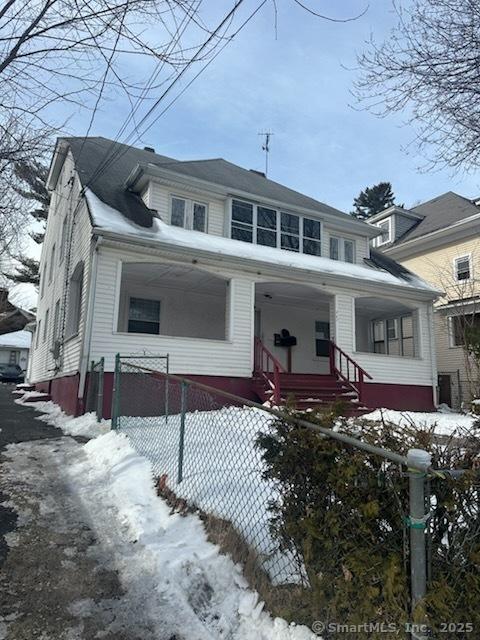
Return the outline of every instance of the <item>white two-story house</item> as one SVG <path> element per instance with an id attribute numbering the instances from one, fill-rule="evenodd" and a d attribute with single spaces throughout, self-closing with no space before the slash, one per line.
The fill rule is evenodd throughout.
<path id="1" fill-rule="evenodd" d="M 332 391 L 345 394 L 362 406 L 429 410 L 434 408 L 437 376 L 432 331 L 432 303 L 438 292 L 394 261 L 369 248 L 371 239 L 380 231 L 329 206 L 222 159 L 179 161 L 156 154 L 152 149 L 136 149 L 101 138 L 70 138 L 58 140 L 47 181 L 52 197 L 41 261 L 41 280 L 35 337 L 32 346 L 31 381 L 70 413 L 82 412 L 90 362 L 105 357 L 104 413 L 109 414 L 115 354 L 146 353 L 169 356 L 170 371 L 254 399 L 283 401 L 290 389 L 314 399 L 331 398 Z"/>

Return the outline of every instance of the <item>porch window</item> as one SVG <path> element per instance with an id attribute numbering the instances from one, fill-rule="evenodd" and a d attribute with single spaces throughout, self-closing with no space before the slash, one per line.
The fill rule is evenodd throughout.
<path id="1" fill-rule="evenodd" d="M 455 259 L 454 263 L 455 279 L 458 281 L 470 280 L 471 275 L 470 256 L 463 256 Z"/>
<path id="2" fill-rule="evenodd" d="M 334 260 L 338 260 L 350 263 L 354 263 L 355 259 L 355 245 L 354 241 L 344 238 L 331 236 L 329 244 L 330 250 L 330 259 Z"/>
<path id="3" fill-rule="evenodd" d="M 315 352 L 317 357 L 329 357 L 330 326 L 329 322 L 323 321 L 315 321 Z"/>
<path id="4" fill-rule="evenodd" d="M 310 255 L 321 255 L 321 221 L 259 205 L 234 199 L 232 203 L 231 218 L 231 238 L 242 241 L 260 245 L 274 247 Z"/>
<path id="5" fill-rule="evenodd" d="M 128 324 L 128 332 L 133 333 L 159 334 L 160 328 L 160 301 L 154 300 L 131 297 L 129 301 Z"/>
<path id="6" fill-rule="evenodd" d="M 171 200 L 171 225 L 202 232 L 206 232 L 207 209 L 207 205 L 203 203 L 178 197 L 173 196 Z"/>
<path id="7" fill-rule="evenodd" d="M 414 345 L 413 324 L 413 319 L 412 315 L 406 315 L 401 317 L 377 320 L 372 320 L 372 329 L 374 353 L 386 354 L 410 357 L 414 357 L 415 353 Z"/>

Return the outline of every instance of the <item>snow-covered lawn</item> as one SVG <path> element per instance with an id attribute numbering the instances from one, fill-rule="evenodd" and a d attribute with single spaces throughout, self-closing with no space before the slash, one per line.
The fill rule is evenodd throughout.
<path id="1" fill-rule="evenodd" d="M 419 429 L 433 429 L 434 433 L 441 435 L 450 435 L 455 432 L 459 432 L 463 429 L 471 429 L 477 417 L 470 414 L 464 414 L 448 411 L 427 412 L 398 411 L 387 409 L 379 409 L 362 416 L 362 419 L 377 421 L 383 420 L 401 426 L 413 426 Z"/>

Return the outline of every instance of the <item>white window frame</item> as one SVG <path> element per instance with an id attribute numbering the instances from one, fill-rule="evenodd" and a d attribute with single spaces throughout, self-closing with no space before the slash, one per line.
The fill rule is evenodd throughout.
<path id="1" fill-rule="evenodd" d="M 66 246 L 68 234 L 68 219 L 66 215 L 65 215 L 62 222 L 61 238 L 59 250 L 59 264 L 62 264 L 66 251 Z"/>
<path id="2" fill-rule="evenodd" d="M 329 258 L 336 261 L 346 262 L 348 264 L 356 264 L 356 243 L 354 239 L 333 235 L 329 235 Z M 353 245 L 353 258 L 352 262 L 347 262 L 345 259 L 345 244 L 347 241 Z M 331 250 L 330 241 L 332 238 L 338 242 L 338 259 L 331 258 Z"/>
<path id="3" fill-rule="evenodd" d="M 382 241 L 382 235 L 378 236 L 376 239 L 376 246 L 382 246 L 391 242 L 392 240 L 392 221 L 391 217 L 389 217 L 385 219 L 380 221 L 376 224 L 377 228 L 381 229 L 381 225 L 385 224 L 386 222 L 388 225 L 388 236 L 386 240 Z"/>
<path id="4" fill-rule="evenodd" d="M 453 259 L 453 273 L 455 282 L 464 283 L 472 281 L 473 277 L 472 269 L 473 271 L 472 257 L 471 253 L 458 256 Z M 469 269 L 469 277 L 464 279 L 458 279 L 458 264 L 460 261 L 468 259 Z"/>
<path id="5" fill-rule="evenodd" d="M 47 308 L 44 320 L 43 333 L 42 342 L 45 343 L 48 337 L 49 321 L 50 308 Z"/>
<path id="6" fill-rule="evenodd" d="M 154 336 L 161 335 L 161 315 L 162 311 L 163 303 L 161 298 L 146 297 L 136 294 L 132 294 L 128 296 L 128 302 L 126 310 L 126 325 L 125 329 L 126 333 L 135 335 Z M 128 326 L 130 319 L 130 314 L 131 300 L 136 299 L 158 302 L 159 305 L 158 310 L 158 333 L 134 332 L 128 331 Z"/>
<path id="7" fill-rule="evenodd" d="M 252 243 L 246 243 L 268 248 L 274 248 L 315 257 L 321 257 L 323 254 L 324 225 L 321 219 L 291 211 L 286 209 L 280 209 L 265 203 L 257 203 L 233 196 L 229 201 L 228 232 L 228 237 L 232 240 L 232 219 L 233 205 L 234 201 L 240 202 L 253 207 L 252 224 Z M 258 219 L 258 207 L 272 210 L 276 212 L 276 243 L 275 247 L 271 245 L 261 245 L 257 243 Z M 299 251 L 292 251 L 281 246 L 281 237 L 282 233 L 281 226 L 281 213 L 294 216 L 299 219 Z M 304 219 L 315 221 L 320 224 L 320 238 L 316 239 L 304 235 Z M 304 253 L 304 240 L 317 242 L 321 251 L 317 254 Z M 283 233 L 287 235 L 295 235 L 284 232 Z M 260 229 L 265 229 L 261 226 Z"/>
<path id="8" fill-rule="evenodd" d="M 53 275 L 56 264 L 56 259 L 55 261 L 56 255 L 56 243 L 54 243 L 51 250 L 51 255 L 49 273 L 49 284 L 51 283 L 53 279 Z"/>
<path id="9" fill-rule="evenodd" d="M 199 199 L 193 199 L 173 193 L 170 196 L 170 201 L 169 218 L 171 226 L 179 226 L 172 224 L 173 199 L 184 201 L 185 205 L 184 220 L 184 226 L 179 228 L 183 228 L 189 230 L 193 230 L 193 218 L 194 206 L 197 204 L 205 207 L 205 227 L 202 233 L 208 233 L 209 206 L 208 203 L 204 202 Z"/>

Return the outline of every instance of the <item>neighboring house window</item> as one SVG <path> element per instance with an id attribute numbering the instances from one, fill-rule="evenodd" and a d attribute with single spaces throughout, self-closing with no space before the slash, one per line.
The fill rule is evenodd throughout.
<path id="1" fill-rule="evenodd" d="M 321 255 L 321 222 L 317 220 L 238 200 L 233 199 L 232 203 L 231 218 L 231 238 L 245 242 L 313 255 Z"/>
<path id="2" fill-rule="evenodd" d="M 159 334 L 160 326 L 160 301 L 156 300 L 138 298 L 132 297 L 129 301 L 128 324 L 128 332 L 136 333 Z"/>
<path id="3" fill-rule="evenodd" d="M 372 330 L 374 353 L 377 353 L 410 357 L 414 357 L 415 354 L 413 328 L 413 317 L 411 314 L 395 318 L 376 320 L 372 321 Z"/>
<path id="4" fill-rule="evenodd" d="M 391 242 L 391 219 L 389 218 L 377 224 L 377 226 L 381 231 L 381 235 L 377 239 L 377 247 L 387 243 Z"/>
<path id="5" fill-rule="evenodd" d="M 329 244 L 330 244 L 330 258 L 333 260 L 340 260 L 351 263 L 354 263 L 355 259 L 355 245 L 354 241 L 343 238 L 335 237 L 331 236 Z"/>
<path id="6" fill-rule="evenodd" d="M 9 364 L 17 364 L 18 360 L 19 352 L 17 351 L 10 351 L 9 362 Z"/>
<path id="7" fill-rule="evenodd" d="M 465 342 L 465 332 L 470 328 L 480 329 L 480 314 L 463 314 L 465 315 L 452 316 L 448 317 L 450 344 L 451 347 L 463 346 Z"/>
<path id="8" fill-rule="evenodd" d="M 49 284 L 52 280 L 55 266 L 55 259 L 56 245 L 54 244 L 52 248 L 51 254 L 51 258 L 49 276 Z"/>
<path id="9" fill-rule="evenodd" d="M 207 212 L 207 205 L 203 203 L 178 197 L 171 197 L 171 225 L 202 232 L 206 232 Z"/>
<path id="10" fill-rule="evenodd" d="M 455 258 L 454 263 L 455 280 L 459 281 L 468 280 L 471 278 L 471 272 L 470 255 Z"/>
<path id="11" fill-rule="evenodd" d="M 65 255 L 65 253 L 67 240 L 68 220 L 66 215 L 63 220 L 62 227 L 61 239 L 59 255 L 59 262 L 61 263 Z"/>
<path id="12" fill-rule="evenodd" d="M 49 317 L 49 309 L 47 309 L 45 317 L 43 332 L 43 342 L 45 342 L 47 338 L 48 331 Z"/>
<path id="13" fill-rule="evenodd" d="M 38 348 L 40 339 L 41 329 L 42 323 L 39 319 L 36 331 L 36 348 Z"/>
<path id="14" fill-rule="evenodd" d="M 80 323 L 83 282 L 84 268 L 83 262 L 79 262 L 76 266 L 70 280 L 68 291 L 67 314 L 65 336 L 67 339 L 78 333 Z"/>

